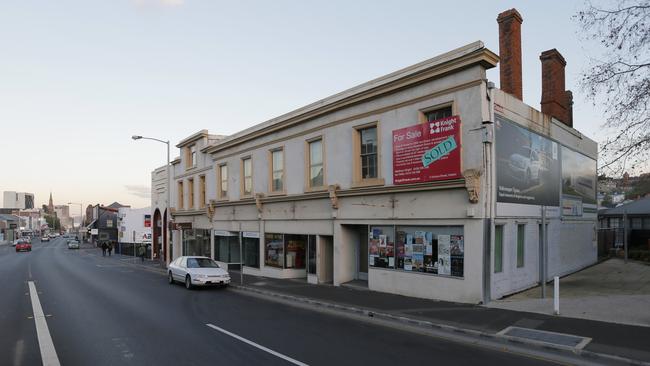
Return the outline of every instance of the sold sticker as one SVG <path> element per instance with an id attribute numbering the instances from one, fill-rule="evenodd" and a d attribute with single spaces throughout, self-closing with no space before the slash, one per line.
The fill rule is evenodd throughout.
<path id="1" fill-rule="evenodd" d="M 427 167 L 434 162 L 438 160 L 449 153 L 457 148 L 456 142 L 453 136 L 449 136 L 449 137 L 438 144 L 428 151 L 424 153 L 421 159 L 424 167 Z"/>

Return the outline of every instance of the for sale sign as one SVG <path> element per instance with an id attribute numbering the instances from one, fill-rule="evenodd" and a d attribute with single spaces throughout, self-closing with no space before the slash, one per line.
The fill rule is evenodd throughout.
<path id="1" fill-rule="evenodd" d="M 393 131 L 393 184 L 407 184 L 441 180 L 456 179 L 461 177 L 461 162 L 460 119 L 458 115 L 408 127 Z"/>

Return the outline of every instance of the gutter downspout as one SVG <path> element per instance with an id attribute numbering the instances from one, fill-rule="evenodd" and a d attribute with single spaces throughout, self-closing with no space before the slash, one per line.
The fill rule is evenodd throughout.
<path id="1" fill-rule="evenodd" d="M 494 90 L 495 86 L 493 82 L 486 81 L 487 91 L 486 97 L 489 103 L 489 120 L 482 122 L 483 138 L 482 137 L 483 146 L 485 181 L 484 199 L 483 262 L 483 297 L 482 301 L 484 305 L 491 301 L 491 263 L 492 233 L 494 212 L 493 207 L 493 192 L 494 184 L 492 174 L 492 167 L 493 163 L 492 159 L 494 115 Z"/>

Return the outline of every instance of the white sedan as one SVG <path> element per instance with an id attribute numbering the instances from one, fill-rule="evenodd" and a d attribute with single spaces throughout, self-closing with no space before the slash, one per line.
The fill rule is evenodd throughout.
<path id="1" fill-rule="evenodd" d="M 183 282 L 186 288 L 190 289 L 194 286 L 216 285 L 227 286 L 230 282 L 230 276 L 228 272 L 222 268 L 213 260 L 207 257 L 193 256 L 182 256 L 170 263 L 168 267 L 168 281 L 171 285 L 176 281 Z"/>

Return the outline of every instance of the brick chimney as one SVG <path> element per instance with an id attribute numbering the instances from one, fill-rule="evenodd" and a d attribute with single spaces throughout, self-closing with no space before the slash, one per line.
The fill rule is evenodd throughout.
<path id="1" fill-rule="evenodd" d="M 573 97 L 570 91 L 565 90 L 565 70 L 566 62 L 562 55 L 555 49 L 551 49 L 543 52 L 540 56 L 542 67 L 542 90 L 541 111 L 559 120 L 568 126 L 572 128 L 572 111 Z"/>
<path id="2" fill-rule="evenodd" d="M 573 127 L 573 96 L 572 91 L 568 90 L 564 93 L 566 93 L 566 106 L 568 114 L 568 118 L 565 124 L 570 127 Z"/>
<path id="3" fill-rule="evenodd" d="M 513 8 L 503 12 L 498 15 L 497 20 L 499 27 L 499 46 L 500 68 L 500 86 L 501 90 L 514 96 L 520 100 L 523 100 L 522 77 L 521 36 L 521 26 L 523 19 L 517 10 Z"/>

